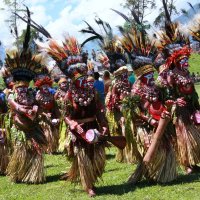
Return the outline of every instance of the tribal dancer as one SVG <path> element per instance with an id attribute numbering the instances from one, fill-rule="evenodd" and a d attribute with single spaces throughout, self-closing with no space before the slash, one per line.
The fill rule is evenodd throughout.
<path id="1" fill-rule="evenodd" d="M 123 60 L 118 59 L 115 64 L 115 69 L 113 74 L 114 76 L 114 80 L 111 85 L 108 93 L 106 97 L 107 116 L 110 123 L 110 127 L 112 127 L 112 133 L 125 136 L 127 140 L 127 145 L 125 149 L 124 150 L 118 149 L 118 152 L 116 156 L 116 160 L 119 162 L 123 162 L 132 163 L 135 161 L 133 150 L 131 142 L 132 138 L 132 130 L 130 135 L 128 132 L 126 119 L 123 112 L 122 111 L 122 103 L 125 98 L 130 95 L 131 89 L 130 83 L 128 81 L 128 70 Z"/>
<path id="2" fill-rule="evenodd" d="M 170 107 L 168 107 L 168 102 L 165 102 L 160 92 L 154 83 L 153 60 L 157 53 L 157 49 L 144 33 L 132 28 L 128 35 L 122 39 L 122 45 L 129 54 L 133 69 L 137 79 L 132 88 L 132 98 L 130 98 L 129 102 L 124 102 L 123 106 L 126 107 L 128 103 L 133 113 L 132 114 L 133 120 L 136 127 L 136 136 L 138 147 L 138 152 L 136 152 L 136 157 L 139 162 L 137 169 L 129 179 L 129 182 L 134 183 L 140 180 L 144 176 L 149 180 L 151 180 L 162 183 L 173 181 L 177 177 L 176 166 L 176 158 L 172 140 L 174 133 L 173 125 L 170 123 L 171 113 Z"/>
<path id="3" fill-rule="evenodd" d="M 44 68 L 43 62 L 44 62 L 42 55 L 32 55 L 30 48 L 29 50 L 30 31 L 30 27 L 28 24 L 22 50 L 14 50 L 7 52 L 6 61 L 5 65 L 7 69 L 13 77 L 14 82 L 14 86 L 13 93 L 8 96 L 8 103 L 10 107 L 12 116 L 13 125 L 11 129 L 11 135 L 14 145 L 14 150 L 10 159 L 7 169 L 7 174 L 13 182 L 38 183 L 43 183 L 45 180 L 44 168 L 43 151 L 46 141 L 44 136 L 39 125 L 37 116 L 38 106 L 36 105 L 32 91 L 28 87 L 30 81 L 34 79 L 35 75 L 39 72 Z M 30 18 L 30 13 L 28 9 L 27 10 L 28 15 Z"/>
<path id="4" fill-rule="evenodd" d="M 59 146 L 58 150 L 61 152 L 65 151 L 64 150 L 64 146 L 66 141 L 66 132 L 65 127 L 63 123 L 64 118 L 66 114 L 66 109 L 64 99 L 69 88 L 69 83 L 70 85 L 69 79 L 65 78 L 66 77 L 61 77 L 59 81 L 58 80 L 58 85 L 59 87 L 57 91 L 54 96 L 55 99 L 58 105 L 59 110 L 61 115 L 60 120 L 60 126 L 59 131 L 60 135 L 59 142 Z"/>
<path id="5" fill-rule="evenodd" d="M 45 180 L 44 168 L 43 151 L 44 145 L 47 143 L 39 125 L 37 115 L 38 107 L 35 102 L 34 97 L 32 92 L 29 88 L 29 83 L 35 76 L 44 66 L 43 64 L 43 60 L 41 55 L 32 55 L 31 51 L 28 44 L 30 37 L 30 27 L 28 24 L 24 43 L 22 50 L 15 50 L 8 52 L 5 60 L 6 62 L 6 67 L 13 77 L 14 81 L 14 89 L 13 94 L 8 95 L 8 103 L 10 107 L 12 115 L 13 125 L 11 131 L 12 137 L 14 144 L 14 150 L 10 159 L 7 169 L 7 174 L 13 182 L 38 183 L 43 183 Z M 30 14 L 28 11 L 28 15 L 30 18 Z"/>
<path id="6" fill-rule="evenodd" d="M 121 107 L 122 100 L 126 97 L 130 95 L 131 90 L 131 86 L 128 80 L 128 70 L 126 66 L 127 59 L 124 54 L 124 50 L 122 48 L 119 40 L 113 35 L 112 29 L 108 23 L 104 22 L 100 19 L 96 20 L 96 22 L 102 25 L 104 31 L 105 29 L 105 35 L 98 34 L 87 22 L 88 28 L 80 31 L 84 33 L 89 33 L 86 31 L 90 31 L 94 36 L 89 38 L 84 41 L 82 45 L 91 40 L 93 40 L 93 38 L 98 39 L 101 47 L 104 52 L 98 53 L 98 60 L 102 63 L 103 67 L 107 68 L 111 72 L 113 73 L 115 78 L 109 89 L 109 91 L 106 96 L 106 116 L 108 120 L 111 134 L 116 135 L 125 136 L 127 140 L 128 144 L 124 150 L 118 149 L 116 157 L 117 162 L 125 162 L 130 163 L 134 162 L 134 155 L 132 146 L 131 141 L 133 136 L 132 131 L 128 130 L 126 124 L 127 126 L 126 120 L 122 112 Z"/>
<path id="7" fill-rule="evenodd" d="M 43 73 L 45 74 L 41 74 L 36 78 L 35 82 L 35 86 L 39 89 L 38 90 L 36 94 L 36 100 L 37 104 L 39 107 L 39 113 L 38 111 L 40 121 L 40 125 L 46 137 L 46 139 L 48 143 L 46 151 L 48 153 L 53 153 L 57 152 L 58 148 L 59 136 L 59 112 L 57 104 L 55 100 L 54 101 L 54 96 L 50 91 L 50 86 L 51 88 L 53 82 L 50 77 L 47 74 Z"/>
<path id="8" fill-rule="evenodd" d="M 6 130 L 6 124 L 5 119 L 6 121 L 6 115 L 8 111 L 8 109 L 6 101 L 6 96 L 3 91 L 0 91 L 0 175 L 3 174 L 3 175 L 6 174 L 6 169 L 8 165 L 9 159 L 9 141 L 9 136 L 6 134 L 8 134 Z"/>
<path id="9" fill-rule="evenodd" d="M 188 70 L 188 61 L 191 51 L 188 38 L 183 35 L 179 30 L 177 24 L 168 23 L 166 27 L 166 32 L 161 33 L 159 36 L 161 41 L 159 47 L 162 51 L 163 58 L 166 59 L 165 64 L 160 67 L 159 81 L 161 82 L 164 87 L 166 92 L 171 99 L 175 101 L 179 98 L 182 98 L 187 104 L 183 107 L 174 107 L 174 122 L 176 130 L 178 150 L 178 157 L 180 162 L 182 166 L 184 166 L 187 174 L 200 169 L 197 165 L 200 161 L 200 134 L 199 130 L 197 126 L 200 124 L 199 119 L 199 110 L 200 108 L 198 100 L 198 96 L 195 90 L 193 80 Z"/>
<path id="10" fill-rule="evenodd" d="M 63 47 L 58 45 L 55 40 L 50 40 L 48 48 L 43 48 L 48 54 L 54 58 L 59 65 L 62 71 L 71 77 L 72 81 L 72 84 L 65 98 L 67 108 L 66 113 L 65 121 L 69 128 L 69 136 L 68 147 L 71 151 L 68 151 L 68 156 L 73 157 L 72 165 L 67 175 L 67 179 L 73 182 L 77 182 L 80 181 L 83 187 L 91 197 L 95 195 L 95 189 L 94 185 L 97 179 L 101 177 L 105 167 L 105 143 L 101 142 L 91 143 L 96 141 L 99 134 L 109 134 L 108 125 L 104 115 L 103 108 L 95 92 L 94 88 L 88 87 L 87 76 L 87 66 L 82 60 L 81 51 L 76 39 L 72 37 L 67 37 Z M 86 132 L 94 136 L 93 138 L 85 136 Z M 50 49 L 53 45 L 54 49 Z"/>

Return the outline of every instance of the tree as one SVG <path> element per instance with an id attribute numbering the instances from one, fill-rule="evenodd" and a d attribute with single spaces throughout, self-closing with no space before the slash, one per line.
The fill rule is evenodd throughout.
<path id="1" fill-rule="evenodd" d="M 150 12 L 157 7 L 156 6 L 155 0 L 126 0 L 125 4 L 123 5 L 124 7 L 129 9 L 131 13 L 130 19 L 132 24 L 136 24 L 134 25 L 138 26 L 138 29 L 146 29 L 150 28 L 148 21 L 145 20 L 145 17 L 152 13 Z M 127 26 L 127 24 L 125 24 L 125 29 Z"/>
<path id="2" fill-rule="evenodd" d="M 174 15 L 178 15 L 179 13 L 175 5 L 176 0 L 162 0 L 162 2 L 163 6 L 159 9 L 160 13 L 156 18 L 154 21 L 154 25 L 158 27 L 158 26 L 163 27 L 164 24 L 166 20 L 170 22 L 171 22 L 171 17 Z"/>
<path id="3" fill-rule="evenodd" d="M 11 13 L 11 15 L 10 15 L 8 20 L 5 21 L 8 22 L 11 34 L 15 37 L 16 41 L 15 43 L 17 47 L 18 49 L 19 47 L 19 35 L 17 27 L 18 27 L 18 18 L 14 13 L 22 12 L 26 12 L 26 10 L 25 9 L 21 9 L 21 8 L 23 4 L 24 2 L 25 4 L 25 0 L 3 0 L 4 3 L 8 8 Z M 6 8 L 1 8 L 4 9 Z"/>

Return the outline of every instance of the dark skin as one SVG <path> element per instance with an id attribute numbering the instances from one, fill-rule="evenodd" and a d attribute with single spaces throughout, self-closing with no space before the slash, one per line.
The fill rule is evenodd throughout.
<path id="1" fill-rule="evenodd" d="M 33 127 L 33 122 L 36 117 L 38 109 L 38 106 L 36 105 L 30 106 L 22 105 L 18 103 L 14 100 L 10 99 L 8 99 L 8 102 L 11 108 L 16 114 L 14 116 L 14 120 L 17 124 L 23 131 L 26 131 L 31 130 L 29 129 Z M 17 89 L 16 92 L 18 92 Z"/>

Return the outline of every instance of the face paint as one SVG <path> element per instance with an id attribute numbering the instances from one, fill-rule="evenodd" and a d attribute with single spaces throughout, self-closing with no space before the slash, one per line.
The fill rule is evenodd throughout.
<path id="1" fill-rule="evenodd" d="M 94 81 L 88 81 L 87 84 L 90 89 L 93 89 L 94 87 Z"/>
<path id="2" fill-rule="evenodd" d="M 41 87 L 41 91 L 46 94 L 49 93 L 49 85 L 42 85 Z"/>
<path id="3" fill-rule="evenodd" d="M 189 67 L 188 63 L 188 59 L 189 58 L 185 57 L 181 59 L 178 64 L 180 64 L 178 66 L 181 70 L 185 71 L 188 70 L 188 65 Z"/>
<path id="4" fill-rule="evenodd" d="M 126 72 L 121 75 L 121 76 L 123 80 L 128 79 L 128 73 Z"/>
<path id="5" fill-rule="evenodd" d="M 60 85 L 60 87 L 61 89 L 66 91 L 68 88 L 68 83 L 66 82 L 62 82 Z"/>
<path id="6" fill-rule="evenodd" d="M 27 93 L 28 89 L 28 87 L 24 86 L 19 86 L 21 87 L 17 87 L 16 90 L 18 94 L 23 94 Z"/>
<path id="7" fill-rule="evenodd" d="M 75 86 L 78 88 L 83 88 L 81 89 L 87 88 L 88 85 L 87 82 L 86 76 L 83 76 L 79 78 L 75 81 Z"/>
<path id="8" fill-rule="evenodd" d="M 153 75 L 155 74 L 151 73 L 148 73 L 150 74 L 143 75 L 142 80 L 143 83 L 147 85 L 153 85 L 154 83 L 154 76 Z"/>

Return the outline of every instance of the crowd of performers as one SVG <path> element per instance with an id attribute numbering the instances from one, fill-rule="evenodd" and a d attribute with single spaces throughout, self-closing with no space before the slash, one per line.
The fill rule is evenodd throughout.
<path id="1" fill-rule="evenodd" d="M 114 78 L 110 86 L 104 103 L 100 99 L 98 93 L 94 88 L 94 79 L 87 69 L 91 70 L 78 42 L 74 37 L 67 36 L 61 45 L 53 39 L 49 33 L 39 26 L 33 25 L 29 16 L 27 20 L 27 30 L 22 49 L 12 49 L 7 51 L 4 68 L 2 72 L 6 87 L 0 94 L 1 129 L 0 136 L 0 174 L 9 176 L 11 181 L 18 183 L 22 182 L 36 184 L 45 182 L 44 153 L 52 154 L 61 151 L 65 151 L 67 155 L 72 161 L 70 170 L 61 177 L 75 183 L 80 182 L 90 197 L 95 195 L 95 183 L 103 174 L 106 162 L 105 148 L 110 146 L 109 142 L 117 146 L 116 161 L 137 164 L 137 169 L 128 177 L 128 182 L 135 184 L 143 178 L 159 183 L 171 182 L 177 178 L 177 167 L 182 166 L 187 174 L 200 171 L 198 164 L 200 163 L 200 108 L 198 98 L 193 81 L 190 75 L 188 62 L 191 52 L 189 39 L 179 29 L 178 24 L 166 23 L 165 29 L 157 33 L 157 35 L 150 39 L 145 31 L 137 30 L 134 26 L 127 32 L 123 32 L 122 38 L 112 37 L 109 41 L 107 36 L 100 38 L 100 44 L 104 53 L 99 53 L 98 58 L 104 67 L 112 73 Z M 45 35 L 49 40 L 43 44 L 39 43 L 39 53 L 32 53 L 29 46 L 30 30 L 31 25 Z M 50 90 L 54 81 L 51 78 L 47 61 L 49 57 L 53 59 L 62 72 L 56 93 L 52 94 Z M 128 70 L 126 66 L 127 62 L 131 63 L 136 79 L 132 87 L 128 81 Z M 191 32 L 196 39 L 200 41 L 199 33 L 200 29 L 196 29 Z M 156 79 L 154 72 L 158 75 Z"/>

